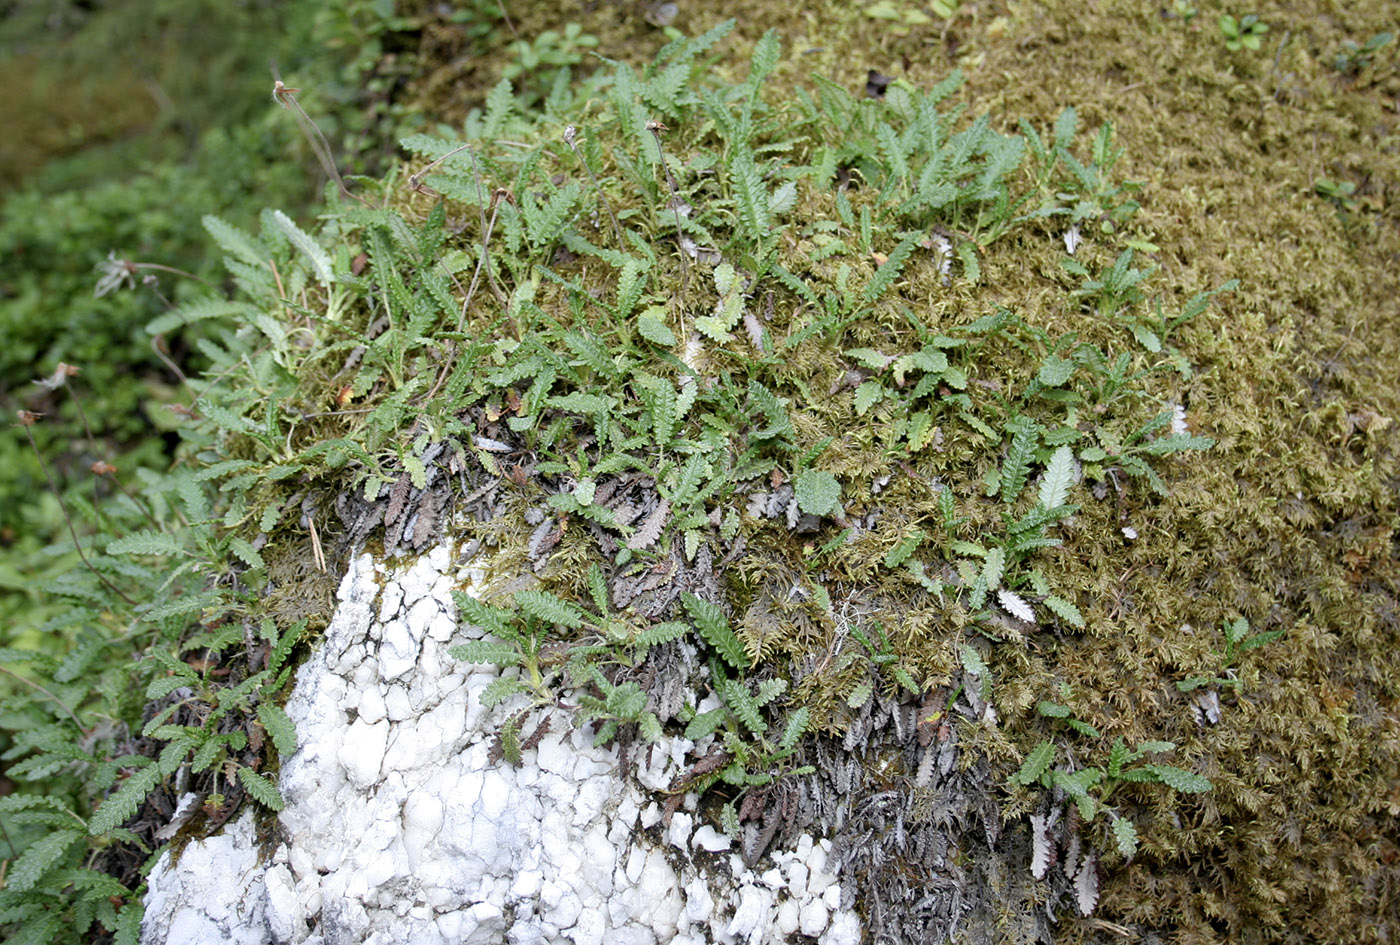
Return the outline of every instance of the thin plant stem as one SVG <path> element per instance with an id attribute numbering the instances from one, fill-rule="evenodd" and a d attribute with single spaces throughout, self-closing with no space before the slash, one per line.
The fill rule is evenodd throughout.
<path id="1" fill-rule="evenodd" d="M 471 143 L 465 143 L 444 154 L 413 174 L 409 176 L 408 181 L 410 189 L 428 193 L 433 196 L 441 196 L 440 194 L 422 185 L 422 178 L 428 173 L 451 157 L 464 150 L 471 150 Z M 478 178 L 477 184 L 479 199 L 481 196 L 480 182 Z"/>
<path id="2" fill-rule="evenodd" d="M 285 108 L 293 112 L 303 133 L 307 138 L 318 160 L 327 174 L 336 184 L 342 196 L 353 199 L 368 207 L 369 202 L 349 190 L 335 165 L 329 143 L 317 125 L 300 105 L 294 95 L 302 90 L 285 86 L 281 79 L 277 78 L 274 83 L 273 97 Z"/>
<path id="3" fill-rule="evenodd" d="M 503 19 L 514 38 L 519 39 L 519 35 L 507 12 L 504 0 L 497 0 L 497 4 Z"/>
<path id="4" fill-rule="evenodd" d="M 661 132 L 669 129 L 662 122 L 653 120 L 647 122 L 646 129 L 652 134 L 657 147 L 661 165 L 667 181 L 671 197 L 669 203 L 673 212 L 677 234 L 677 246 L 681 263 L 681 277 L 680 298 L 683 305 L 684 303 L 688 280 L 688 265 L 679 210 L 680 197 L 678 185 L 668 166 L 661 140 Z"/>
<path id="5" fill-rule="evenodd" d="M 609 216 L 614 233 L 620 249 L 626 249 L 619 221 L 610 202 L 601 187 L 598 180 L 583 154 L 578 149 L 575 142 L 577 132 L 574 125 L 570 124 L 565 127 L 563 135 L 565 141 L 584 168 L 600 198 Z"/>
<path id="6" fill-rule="evenodd" d="M 133 269 L 144 269 L 160 271 L 182 276 L 196 281 L 208 287 L 213 288 L 212 284 L 196 274 L 177 268 L 155 263 L 128 263 L 124 264 Z"/>
<path id="7" fill-rule="evenodd" d="M 30 428 L 39 417 L 27 411 L 20 411 L 20 426 L 24 428 L 32 449 L 41 466 L 50 487 L 57 500 L 78 554 L 86 567 L 112 592 L 118 596 L 130 606 L 135 606 L 135 601 L 114 585 L 108 578 L 95 568 L 85 554 L 59 489 L 44 459 Z"/>
<path id="8" fill-rule="evenodd" d="M 46 696 L 60 708 L 68 717 L 72 719 L 80 731 L 84 730 L 83 724 L 73 711 L 60 699 L 52 692 L 40 684 L 29 679 L 1 665 L 0 672 L 31 687 Z"/>

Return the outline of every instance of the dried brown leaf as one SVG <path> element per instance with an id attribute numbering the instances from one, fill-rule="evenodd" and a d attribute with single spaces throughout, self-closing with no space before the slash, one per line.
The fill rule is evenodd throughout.
<path id="1" fill-rule="evenodd" d="M 658 540 L 669 518 L 671 509 L 669 501 L 662 500 L 630 538 L 627 545 L 631 550 L 642 550 L 648 548 Z"/>

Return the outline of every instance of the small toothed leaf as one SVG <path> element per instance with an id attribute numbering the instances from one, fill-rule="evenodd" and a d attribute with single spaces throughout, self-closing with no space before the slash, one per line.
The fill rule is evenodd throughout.
<path id="1" fill-rule="evenodd" d="M 804 706 L 795 711 L 789 718 L 779 742 L 780 750 L 790 750 L 794 748 L 799 740 L 807 730 L 810 720 L 810 709 Z"/>
<path id="2" fill-rule="evenodd" d="M 1052 455 L 1041 480 L 1038 499 L 1041 505 L 1046 509 L 1054 509 L 1064 505 L 1070 488 L 1075 478 L 1075 468 L 1073 452 L 1069 446 L 1061 446 Z"/>
<path id="3" fill-rule="evenodd" d="M 162 774 L 158 765 L 152 764 L 142 768 L 129 777 L 118 791 L 107 798 L 93 815 L 89 822 L 88 828 L 91 835 L 105 834 L 118 827 L 135 814 L 148 795 L 162 780 Z"/>
<path id="4" fill-rule="evenodd" d="M 794 482 L 795 493 L 799 508 L 805 513 L 820 516 L 828 515 L 840 508 L 841 488 L 834 475 L 824 470 L 807 469 L 797 476 Z"/>
<path id="5" fill-rule="evenodd" d="M 731 628 L 728 620 L 718 606 L 689 592 L 682 594 L 682 603 L 694 622 L 698 633 L 734 669 L 746 669 L 750 662 L 747 653 L 738 637 Z"/>
<path id="6" fill-rule="evenodd" d="M 1010 783 L 1014 786 L 1027 786 L 1036 781 L 1047 771 L 1054 758 L 1055 752 L 1055 746 L 1048 739 L 1038 744 L 1026 757 L 1021 767 L 1010 779 Z"/>
<path id="7" fill-rule="evenodd" d="M 275 784 L 269 779 L 247 767 L 239 767 L 238 772 L 239 778 L 248 794 L 264 806 L 275 812 L 281 811 L 284 807 L 285 803 Z"/>
<path id="8" fill-rule="evenodd" d="M 517 605 L 527 613 L 547 622 L 564 626 L 573 629 L 581 628 L 587 621 L 587 615 L 576 606 L 546 592 L 530 590 L 516 592 L 514 599 Z"/>
<path id="9" fill-rule="evenodd" d="M 1113 831 L 1119 852 L 1126 858 L 1130 858 L 1138 851 L 1138 839 L 1136 830 L 1133 823 L 1126 818 L 1120 817 L 1113 822 Z"/>
<path id="10" fill-rule="evenodd" d="M 894 569 L 905 563 L 918 548 L 926 536 L 922 531 L 915 531 L 887 553 L 884 559 L 885 567 Z"/>
<path id="11" fill-rule="evenodd" d="M 296 751 L 297 743 L 295 726 L 281 707 L 270 703 L 264 703 L 258 706 L 257 715 L 273 742 L 280 756 L 286 758 Z"/>
<path id="12" fill-rule="evenodd" d="M 1031 871 L 1034 878 L 1039 879 L 1044 877 L 1052 863 L 1054 851 L 1054 843 L 1049 835 L 1047 817 L 1040 815 L 1031 815 L 1030 820 L 1033 844 L 1033 853 Z"/>
<path id="13" fill-rule="evenodd" d="M 1036 623 L 1035 614 L 1030 605 L 1023 599 L 1010 591 L 1004 589 L 997 592 L 998 599 L 1004 609 L 1015 618 L 1024 622 L 1032 624 Z"/>
<path id="14" fill-rule="evenodd" d="M 1162 782 L 1177 791 L 1184 793 L 1202 793 L 1212 790 L 1213 784 L 1206 778 L 1171 765 L 1153 765 L 1149 767 Z"/>
<path id="15" fill-rule="evenodd" d="M 1054 595 L 1045 598 L 1043 602 L 1046 607 L 1067 624 L 1081 629 L 1085 627 L 1085 619 L 1077 607 L 1073 603 Z"/>
<path id="16" fill-rule="evenodd" d="M 1046 387 L 1054 388 L 1064 384 L 1073 374 L 1075 367 L 1075 362 L 1052 355 L 1044 360 L 1037 376 L 1037 380 Z"/>
<path id="17" fill-rule="evenodd" d="M 1076 876 L 1074 884 L 1077 904 L 1081 914 L 1086 917 L 1092 914 L 1098 902 L 1099 896 L 1099 889 L 1095 855 L 1091 853 L 1085 859 Z"/>
<path id="18" fill-rule="evenodd" d="M 36 885 L 51 868 L 61 860 L 69 848 L 84 838 L 80 830 L 64 829 L 52 832 L 31 844 L 12 864 L 7 880 L 6 892 L 17 893 L 27 891 Z"/>
<path id="19" fill-rule="evenodd" d="M 476 640 L 450 647 L 448 652 L 455 659 L 470 663 L 483 664 L 491 664 L 502 667 L 517 665 L 522 661 L 522 655 L 517 647 L 509 643 L 496 640 Z"/>
<path id="20" fill-rule="evenodd" d="M 143 530 L 109 542 L 106 549 L 107 554 L 176 555 L 184 554 L 184 550 L 178 541 L 169 535 L 148 530 Z"/>
<path id="21" fill-rule="evenodd" d="M 873 688 L 871 684 L 867 682 L 863 682 L 855 686 L 847 697 L 846 701 L 848 706 L 854 709 L 858 709 L 864 705 L 869 699 L 873 692 Z"/>
<path id="22" fill-rule="evenodd" d="M 1006 558 L 1004 549 L 997 547 L 988 551 L 984 560 L 984 565 L 980 576 L 985 583 L 986 590 L 990 592 L 1000 586 L 1005 570 Z"/>
<path id="23" fill-rule="evenodd" d="M 638 331 L 645 339 L 655 344 L 665 347 L 671 347 L 675 345 L 677 340 L 674 334 L 664 321 L 662 315 L 650 309 L 641 314 L 637 320 Z"/>

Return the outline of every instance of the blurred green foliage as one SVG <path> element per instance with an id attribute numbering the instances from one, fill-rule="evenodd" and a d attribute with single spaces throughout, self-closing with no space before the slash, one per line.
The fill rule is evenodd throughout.
<path id="1" fill-rule="evenodd" d="M 267 205 L 294 212 L 319 198 L 324 178 L 292 115 L 277 107 L 270 94 L 274 73 L 304 90 L 299 99 L 327 136 L 344 171 L 373 172 L 392 154 L 396 135 L 410 126 L 405 106 L 394 103 L 395 73 L 412 57 L 385 56 L 390 47 L 414 48 L 413 23 L 393 17 L 393 3 L 158 0 L 85 3 L 20 0 L 7 5 L 0 29 L 0 121 L 7 130 L 0 158 L 0 366 L 0 470 L 0 622 L 7 628 L 2 646 L 33 637 L 42 617 L 31 589 L 35 573 L 76 563 L 74 552 L 45 560 L 39 551 L 69 536 L 33 451 L 13 421 L 16 408 L 46 414 L 32 430 L 63 491 L 91 495 L 91 462 L 112 462 L 128 482 L 139 468 L 164 470 L 168 445 L 159 433 L 171 423 L 166 405 L 177 379 L 152 349 L 144 324 L 203 287 L 192 278 L 143 269 L 128 285 L 97 298 L 98 266 L 110 258 L 173 267 L 215 283 L 223 277 L 219 257 L 210 252 L 200 218 L 212 212 L 236 225 L 249 225 Z M 63 361 L 83 371 L 74 382 L 97 440 L 89 440 L 73 403 L 34 384 Z M 175 338 L 170 356 L 192 375 L 201 368 L 186 339 Z"/>

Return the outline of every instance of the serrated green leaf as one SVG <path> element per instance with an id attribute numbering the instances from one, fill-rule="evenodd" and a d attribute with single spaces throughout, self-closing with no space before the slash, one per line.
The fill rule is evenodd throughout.
<path id="1" fill-rule="evenodd" d="M 725 835 L 732 838 L 739 837 L 741 829 L 737 814 L 732 801 L 724 803 L 720 811 L 720 826 Z"/>
<path id="2" fill-rule="evenodd" d="M 89 821 L 88 833 L 95 836 L 107 833 L 119 826 L 135 814 L 148 795 L 163 779 L 158 765 L 150 764 L 131 775 L 117 792 L 107 797 Z"/>
<path id="3" fill-rule="evenodd" d="M 761 737 L 766 733 L 767 726 L 763 719 L 760 706 L 745 684 L 740 680 L 721 679 L 716 686 L 716 690 L 725 704 L 735 716 L 753 735 Z"/>
<path id="4" fill-rule="evenodd" d="M 780 750 L 791 751 L 807 730 L 810 723 L 810 709 L 804 705 L 790 715 L 779 742 Z"/>
<path id="5" fill-rule="evenodd" d="M 981 576 L 989 593 L 1000 586 L 1005 571 L 1006 557 L 1004 548 L 996 547 L 988 551 L 985 558 Z"/>
<path id="6" fill-rule="evenodd" d="M 52 867 L 60 861 L 70 847 L 84 838 L 82 832 L 70 828 L 49 833 L 27 847 L 12 864 L 7 877 L 6 890 L 15 893 L 24 892 L 34 887 Z"/>
<path id="7" fill-rule="evenodd" d="M 1007 425 L 1007 430 L 1013 435 L 1002 470 L 999 485 L 999 494 L 1002 501 L 1008 503 L 1014 503 L 1025 485 L 1038 442 L 1039 426 L 1032 421 L 1021 418 Z"/>
<path id="8" fill-rule="evenodd" d="M 1046 700 L 1042 700 L 1037 705 L 1037 711 L 1043 716 L 1051 718 L 1061 719 L 1068 718 L 1072 712 L 1068 707 Z"/>
<path id="9" fill-rule="evenodd" d="M 882 400 L 886 391 L 879 382 L 869 379 L 858 386 L 854 396 L 854 408 L 858 416 L 862 416 L 873 406 Z"/>
<path id="10" fill-rule="evenodd" d="M 989 697 L 992 689 L 992 676 L 990 670 L 983 661 L 977 651 L 967 644 L 959 644 L 959 651 L 960 662 L 966 672 L 977 677 L 980 694 L 985 699 Z"/>
<path id="11" fill-rule="evenodd" d="M 894 359 L 876 350 L 868 348 L 857 348 L 847 350 L 844 354 L 873 371 L 883 371 Z"/>
<path id="12" fill-rule="evenodd" d="M 665 347 L 673 347 L 676 343 L 676 337 L 656 309 L 648 309 L 637 317 L 637 327 L 639 332 L 644 338 L 653 343 Z"/>
<path id="13" fill-rule="evenodd" d="M 685 623 L 678 621 L 657 624 L 637 634 L 633 641 L 637 645 L 647 647 L 655 646 L 681 638 L 690 629 Z"/>
<path id="14" fill-rule="evenodd" d="M 1069 446 L 1061 446 L 1051 456 L 1041 480 L 1038 497 L 1041 505 L 1046 509 L 1054 509 L 1064 505 L 1070 488 L 1074 481 L 1075 471 L 1073 452 Z"/>
<path id="15" fill-rule="evenodd" d="M 172 599 L 153 608 L 143 615 L 144 620 L 155 621 L 199 611 L 223 601 L 223 593 L 216 589 Z"/>
<path id="16" fill-rule="evenodd" d="M 891 569 L 897 568 L 906 562 L 918 548 L 926 536 L 921 530 L 916 530 L 913 534 L 909 535 L 887 553 L 884 559 L 884 566 Z"/>
<path id="17" fill-rule="evenodd" d="M 848 706 L 853 709 L 859 709 L 868 701 L 873 693 L 873 686 L 868 682 L 861 682 L 854 687 L 848 695 L 846 701 Z"/>
<path id="18" fill-rule="evenodd" d="M 113 945 L 139 945 L 141 926 L 144 916 L 144 904 L 138 899 L 132 899 L 125 904 L 118 914 L 114 932 Z"/>
<path id="19" fill-rule="evenodd" d="M 247 767 L 239 767 L 238 776 L 249 796 L 274 812 L 279 812 L 285 807 L 285 803 L 275 784 L 269 779 Z"/>
<path id="20" fill-rule="evenodd" d="M 515 604 L 527 613 L 547 622 L 564 626 L 573 629 L 582 628 L 588 621 L 588 616 L 575 605 L 564 601 L 550 593 L 534 590 L 518 591 L 514 596 Z"/>
<path id="21" fill-rule="evenodd" d="M 678 507 L 689 504 L 695 497 L 702 483 L 709 472 L 709 465 L 703 453 L 697 452 L 690 455 L 678 475 L 676 485 L 672 492 L 671 502 Z"/>
<path id="22" fill-rule="evenodd" d="M 961 410 L 958 415 L 970 426 L 992 443 L 1000 442 L 1001 437 L 996 430 L 968 410 Z"/>
<path id="23" fill-rule="evenodd" d="M 241 230 L 212 215 L 205 215 L 202 219 L 203 226 L 226 253 L 251 266 L 261 268 L 265 267 L 268 259 L 266 251 L 251 237 Z"/>
<path id="24" fill-rule="evenodd" d="M 1075 363 L 1071 360 L 1051 355 L 1046 357 L 1041 366 L 1037 375 L 1038 382 L 1048 388 L 1058 387 L 1068 381 L 1075 371 Z"/>
<path id="25" fill-rule="evenodd" d="M 479 698 L 480 704 L 487 709 L 493 708 L 502 703 L 515 694 L 527 691 L 526 687 L 518 678 L 503 676 L 494 680 L 481 691 Z"/>
<path id="26" fill-rule="evenodd" d="M 1052 595 L 1045 598 L 1043 602 L 1045 606 L 1066 623 L 1080 629 L 1085 628 L 1085 619 L 1077 607 L 1072 603 L 1060 597 Z"/>
<path id="27" fill-rule="evenodd" d="M 236 536 L 229 539 L 228 549 L 250 568 L 259 569 L 264 567 L 263 559 L 256 549 L 245 539 Z"/>
<path id="28" fill-rule="evenodd" d="M 770 199 L 754 161 L 753 155 L 746 143 L 741 143 L 734 148 L 727 170 L 730 185 L 741 222 L 750 240 L 757 246 L 761 246 L 772 238 Z"/>
<path id="29" fill-rule="evenodd" d="M 1113 831 L 1117 847 L 1122 856 L 1129 859 L 1138 851 L 1138 838 L 1136 830 L 1132 822 L 1125 817 L 1118 817 L 1113 823 Z"/>
<path id="30" fill-rule="evenodd" d="M 808 469 L 799 474 L 794 481 L 795 496 L 799 507 L 804 513 L 821 516 L 828 515 L 840 509 L 841 486 L 832 473 L 822 470 Z"/>
<path id="31" fill-rule="evenodd" d="M 1010 779 L 1010 783 L 1014 786 L 1028 786 L 1039 779 L 1048 769 L 1053 760 L 1055 753 L 1055 747 L 1052 742 L 1046 740 L 1039 743 L 1025 758 L 1020 768 Z"/>
<path id="32" fill-rule="evenodd" d="M 328 287 L 334 280 L 333 266 L 329 255 L 311 236 L 300 229 L 286 214 L 279 210 L 273 210 L 272 218 L 294 246 L 304 254 L 310 262 L 313 274 L 322 285 Z"/>
<path id="33" fill-rule="evenodd" d="M 694 741 L 702 738 L 718 730 L 724 722 L 725 716 L 724 710 L 718 708 L 698 715 L 688 723 L 684 733 L 685 738 Z"/>
<path id="34" fill-rule="evenodd" d="M 956 250 L 963 267 L 963 274 L 965 279 L 972 284 L 976 284 L 980 282 L 981 271 L 979 262 L 974 245 L 968 241 L 960 240 L 957 244 Z"/>
<path id="35" fill-rule="evenodd" d="M 469 663 L 490 664 L 502 667 L 518 665 L 522 662 L 523 657 L 518 648 L 512 644 L 496 640 L 476 640 L 450 647 L 448 651 L 453 658 Z"/>
<path id="36" fill-rule="evenodd" d="M 861 298 L 868 303 L 876 301 L 885 294 L 899 276 L 911 252 L 926 235 L 922 232 L 915 232 L 907 236 L 892 250 L 887 258 L 872 277 Z"/>
<path id="37" fill-rule="evenodd" d="M 258 717 L 273 743 L 280 756 L 287 758 L 295 752 L 297 745 L 297 738 L 295 727 L 286 713 L 281 707 L 270 703 L 261 703 L 257 711 Z"/>
<path id="38" fill-rule="evenodd" d="M 1150 765 L 1150 769 L 1161 782 L 1181 793 L 1202 793 L 1212 790 L 1213 785 L 1207 778 L 1170 765 Z"/>
<path id="39" fill-rule="evenodd" d="M 170 535 L 149 530 L 142 530 L 107 543 L 106 551 L 108 555 L 125 554 L 158 555 L 184 555 L 184 549 L 180 543 Z"/>
<path id="40" fill-rule="evenodd" d="M 749 665 L 748 655 L 738 637 L 731 628 L 728 620 L 718 606 L 686 591 L 681 597 L 683 605 L 691 617 L 700 636 L 734 669 L 746 669 Z"/>
<path id="41" fill-rule="evenodd" d="M 1098 809 L 1098 802 L 1088 792 L 1089 788 L 1098 783 L 1101 778 L 1101 772 L 1095 768 L 1087 768 L 1070 774 L 1062 771 L 1053 771 L 1052 776 L 1053 783 L 1074 799 L 1084 820 L 1092 820 Z"/>

